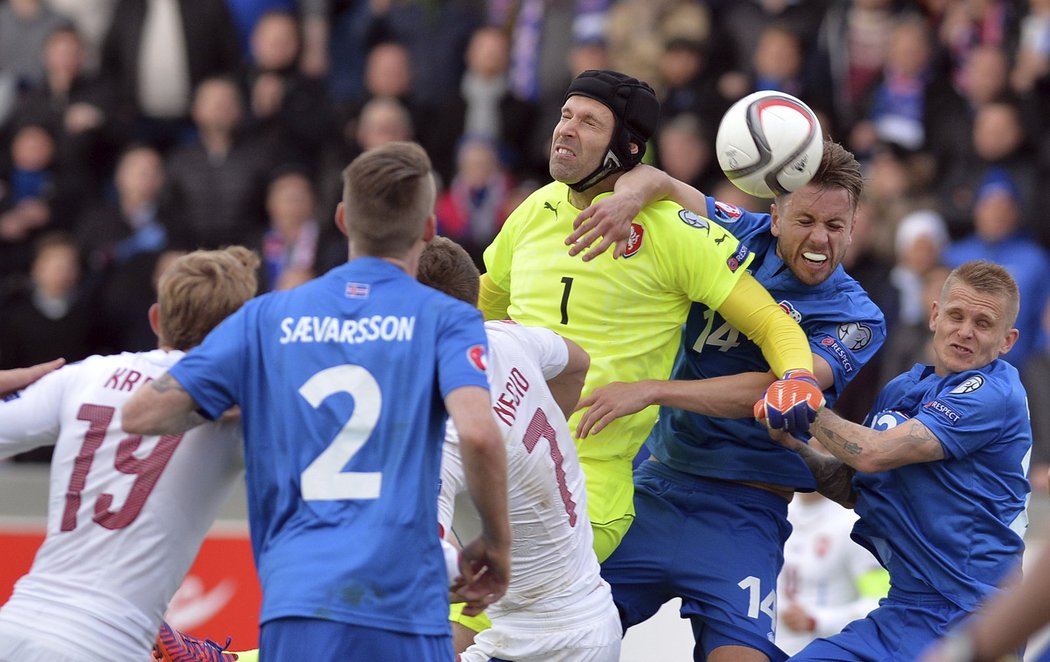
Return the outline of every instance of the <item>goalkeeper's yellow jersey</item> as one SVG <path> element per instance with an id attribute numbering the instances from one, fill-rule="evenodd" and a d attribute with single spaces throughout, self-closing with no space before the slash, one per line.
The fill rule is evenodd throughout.
<path id="1" fill-rule="evenodd" d="M 544 326 L 580 344 L 590 355 L 591 361 L 582 396 L 612 381 L 631 382 L 646 379 L 668 379 L 691 302 L 699 301 L 715 309 L 722 304 L 752 259 L 750 252 L 722 227 L 667 200 L 648 205 L 635 219 L 626 257 L 614 260 L 610 250 L 590 262 L 569 255 L 563 239 L 571 233 L 573 220 L 580 211 L 569 202 L 569 186 L 555 181 L 535 192 L 514 211 L 483 256 L 488 276 L 497 286 L 510 293 L 509 317 L 522 324 Z M 636 414 L 616 420 L 601 431 L 576 444 L 582 463 L 633 459 L 655 422 L 659 407 L 652 406 Z M 574 434 L 582 412 L 569 419 Z"/>

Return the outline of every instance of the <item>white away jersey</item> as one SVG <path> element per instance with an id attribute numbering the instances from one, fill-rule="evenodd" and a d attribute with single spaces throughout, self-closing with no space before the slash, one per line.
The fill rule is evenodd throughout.
<path id="1" fill-rule="evenodd" d="M 884 572 L 876 559 L 865 549 L 853 541 L 850 536 L 857 514 L 825 498 L 811 503 L 797 497 L 788 506 L 788 519 L 794 528 L 784 547 L 784 564 L 778 579 L 778 615 L 782 614 L 788 605 L 796 602 L 815 620 L 815 632 L 800 632 L 792 630 L 781 621 L 776 628 L 776 643 L 786 654 L 793 655 L 815 638 L 836 634 L 850 621 L 863 617 L 878 606 L 879 598 L 861 596 L 857 581 L 872 572 Z"/>
<path id="2" fill-rule="evenodd" d="M 503 614 L 526 608 L 535 603 L 541 611 L 554 613 L 569 608 L 602 581 L 593 548 L 593 536 L 587 514 L 584 478 L 565 418 L 546 385 L 546 380 L 562 372 L 568 359 L 564 341 L 548 329 L 521 326 L 512 322 L 487 322 L 485 326 L 490 347 L 487 372 L 491 388 L 492 410 L 503 433 L 507 449 L 509 497 L 508 502 L 512 536 L 512 577 L 506 595 L 486 612 L 494 621 Z M 439 517 L 445 532 L 451 529 L 454 495 L 466 488 L 456 431 L 450 423 L 443 452 L 441 494 L 439 500 Z"/>
<path id="3" fill-rule="evenodd" d="M 0 457 L 43 445 L 56 445 L 51 466 L 47 534 L 29 573 L 18 580 L 11 598 L 0 610 L 0 624 L 7 633 L 16 630 L 32 640 L 48 642 L 58 652 L 72 647 L 83 660 L 147 659 L 168 603 L 186 574 L 206 533 L 243 467 L 238 424 L 206 424 L 182 435 L 142 437 L 121 431 L 121 409 L 136 389 L 164 374 L 184 353 L 157 351 L 92 357 L 49 374 L 30 387 L 0 403 Z M 0 634 L 0 650 L 7 648 Z"/>

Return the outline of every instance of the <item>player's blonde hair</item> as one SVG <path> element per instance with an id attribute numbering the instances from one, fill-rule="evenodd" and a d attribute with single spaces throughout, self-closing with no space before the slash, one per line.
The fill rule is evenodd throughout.
<path id="1" fill-rule="evenodd" d="M 417 271 L 417 281 L 431 287 L 473 306 L 477 306 L 479 296 L 480 278 L 479 270 L 465 249 L 457 243 L 445 237 L 436 237 L 426 245 L 420 256 Z"/>
<path id="2" fill-rule="evenodd" d="M 159 331 L 161 345 L 181 350 L 187 350 L 199 344 L 212 329 L 257 293 L 257 269 L 261 261 L 254 252 L 242 246 L 232 246 L 221 250 L 198 250 L 179 257 L 160 277 L 158 284 L 158 302 L 160 310 Z"/>
<path id="3" fill-rule="evenodd" d="M 355 158 L 343 172 L 343 199 L 347 231 L 358 253 L 380 257 L 397 257 L 408 251 L 422 236 L 426 220 L 434 211 L 436 188 L 429 157 L 417 143 L 395 141 L 367 151 Z"/>
<path id="4" fill-rule="evenodd" d="M 1004 267 L 986 260 L 971 260 L 950 271 L 942 288 L 940 298 L 943 303 L 951 287 L 957 284 L 963 284 L 978 292 L 999 298 L 1004 304 L 1004 321 L 1007 329 L 1013 328 L 1019 311 L 1019 290 L 1015 280 Z"/>

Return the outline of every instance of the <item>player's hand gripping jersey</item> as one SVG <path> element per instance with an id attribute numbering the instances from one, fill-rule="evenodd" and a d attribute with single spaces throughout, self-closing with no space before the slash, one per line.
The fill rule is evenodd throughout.
<path id="1" fill-rule="evenodd" d="M 548 327 L 583 346 L 592 358 L 582 396 L 609 382 L 667 378 L 680 342 L 681 326 L 693 301 L 701 301 L 716 308 L 724 302 L 752 259 L 749 249 L 723 228 L 668 201 L 647 205 L 632 224 L 632 236 L 624 257 L 615 261 L 608 252 L 589 263 L 568 255 L 563 241 L 579 211 L 568 202 L 568 186 L 555 181 L 534 193 L 512 214 L 484 255 L 488 279 L 511 296 L 506 311 L 482 308 L 489 319 L 508 317 L 523 324 Z M 576 446 L 586 471 L 592 522 L 603 523 L 623 516 L 631 507 L 631 462 L 652 427 L 658 408 L 652 407 L 618 420 Z M 569 421 L 570 429 L 575 429 L 582 414 L 578 412 Z"/>
<path id="2" fill-rule="evenodd" d="M 833 406 L 840 393 L 883 344 L 886 334 L 884 317 L 858 283 L 839 266 L 827 280 L 816 286 L 801 283 L 778 256 L 776 238 L 770 234 L 770 215 L 747 212 L 707 197 L 708 213 L 750 247 L 755 256 L 748 268 L 788 315 L 797 321 L 805 332 L 813 353 L 824 358 L 834 374 L 834 383 L 823 391 L 828 406 Z M 678 471 L 713 478 L 754 481 L 806 490 L 816 489 L 812 474 L 797 454 L 771 441 L 765 428 L 751 418 L 725 419 L 664 407 L 648 445 L 658 459 Z M 698 303 L 689 312 L 682 349 L 674 371 L 674 379 L 701 379 L 770 369 L 758 346 L 726 322 L 717 311 Z"/>

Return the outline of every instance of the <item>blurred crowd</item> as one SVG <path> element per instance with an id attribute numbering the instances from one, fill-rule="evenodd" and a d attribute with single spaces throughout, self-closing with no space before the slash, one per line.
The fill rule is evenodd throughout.
<path id="1" fill-rule="evenodd" d="M 839 402 L 845 416 L 860 421 L 880 384 L 927 354 L 929 303 L 950 267 L 978 256 L 1006 265 L 1021 286 L 1020 341 L 1006 358 L 1026 376 L 1036 436 L 1035 464 L 1050 462 L 1050 312 L 1050 222 L 1040 214 L 1050 202 L 1050 113 L 1050 0 L 259 0 L 0 0 L 0 368 L 23 366 L 60 355 L 72 361 L 92 353 L 148 349 L 154 341 L 146 316 L 159 270 L 180 251 L 240 243 L 260 252 L 264 290 L 292 287 L 345 260 L 345 244 L 332 238 L 334 208 L 341 195 L 341 170 L 357 153 L 390 140 L 415 139 L 427 149 L 441 178 L 439 231 L 465 245 L 477 261 L 513 206 L 548 179 L 546 153 L 567 84 L 578 71 L 613 68 L 649 81 L 662 99 L 661 122 L 647 159 L 677 177 L 730 204 L 761 211 L 769 202 L 747 197 L 724 179 L 711 150 L 719 119 L 731 102 L 752 91 L 771 88 L 799 96 L 818 112 L 827 135 L 851 149 L 864 165 L 867 187 L 846 265 L 885 312 L 890 329 L 888 345 Z"/>

